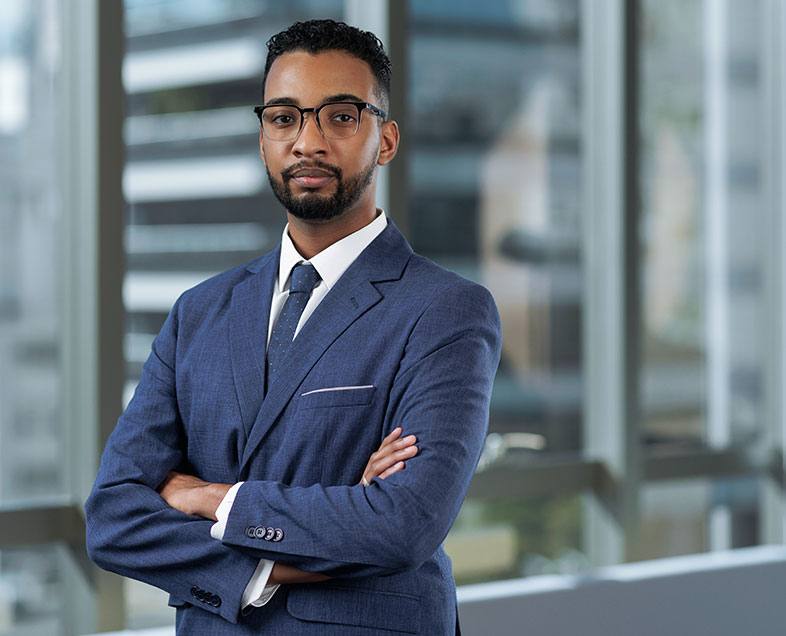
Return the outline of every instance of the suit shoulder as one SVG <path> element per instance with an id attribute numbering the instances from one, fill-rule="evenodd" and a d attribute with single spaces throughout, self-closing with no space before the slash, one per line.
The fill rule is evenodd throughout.
<path id="1" fill-rule="evenodd" d="M 411 328 L 409 339 L 416 344 L 413 350 L 418 360 L 444 344 L 460 338 L 466 347 L 477 346 L 488 355 L 489 369 L 496 369 L 501 348 L 502 328 L 498 309 L 491 293 L 483 286 L 443 267 L 424 257 L 413 254 L 404 277 L 406 293 L 411 300 L 400 304 L 408 308 L 409 322 L 405 321 Z"/>
<path id="2" fill-rule="evenodd" d="M 195 310 L 202 314 L 208 307 L 219 308 L 223 306 L 230 300 L 235 287 L 250 277 L 255 275 L 266 263 L 267 259 L 272 258 L 278 252 L 271 252 L 249 262 L 217 274 L 208 278 L 183 292 L 177 301 L 175 307 L 179 313 L 190 313 Z"/>

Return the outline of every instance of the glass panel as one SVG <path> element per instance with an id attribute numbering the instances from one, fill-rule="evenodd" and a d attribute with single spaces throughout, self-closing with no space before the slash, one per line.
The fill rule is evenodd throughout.
<path id="1" fill-rule="evenodd" d="M 581 267 L 579 206 L 581 181 L 580 158 L 580 102 L 579 2 L 574 1 L 519 3 L 497 0 L 481 3 L 415 0 L 412 4 L 409 110 L 411 161 L 410 237 L 416 250 L 487 286 L 493 292 L 501 313 L 505 338 L 500 369 L 492 398 L 491 431 L 502 434 L 525 432 L 532 435 L 518 438 L 532 451 L 560 452 L 581 450 L 580 303 Z"/>
<path id="2" fill-rule="evenodd" d="M 712 481 L 706 479 L 680 480 L 646 485 L 641 492 L 641 523 L 639 536 L 632 546 L 632 560 L 643 560 L 704 552 L 712 549 L 746 547 L 758 544 L 759 516 L 758 512 L 759 480 L 755 478 L 736 479 Z"/>
<path id="3" fill-rule="evenodd" d="M 60 137 L 55 116 L 60 99 L 59 72 L 60 57 L 56 36 L 60 3 L 11 0 L 0 5 L 0 503 L 52 496 L 66 491 L 60 397 L 61 310 L 60 305 L 61 234 L 62 228 L 61 190 L 57 178 Z"/>
<path id="4" fill-rule="evenodd" d="M 32 549 L 17 549 L 0 552 L 0 636 L 58 636 L 64 633 L 63 628 L 61 600 L 63 592 L 59 550 L 52 546 L 45 546 Z"/>
<path id="5" fill-rule="evenodd" d="M 268 187 L 258 148 L 258 121 L 251 108 L 260 101 L 267 38 L 296 21 L 322 17 L 342 19 L 344 0 L 271 2 L 206 0 L 125 0 L 126 57 L 124 64 L 124 83 L 127 96 L 124 132 L 127 156 L 123 189 L 129 205 L 124 238 L 128 270 L 124 286 L 127 331 L 124 346 L 127 369 L 126 401 L 130 398 L 153 340 L 178 294 L 207 277 L 250 260 L 276 246 L 285 221 L 281 208 Z M 137 581 L 126 580 L 127 627 L 140 628 L 173 623 L 173 610 L 167 607 L 167 594 Z"/>
<path id="6" fill-rule="evenodd" d="M 250 0 L 186 2 L 182 0 L 125 0 L 126 55 L 123 76 L 127 95 L 125 133 L 127 160 L 124 176 L 124 191 L 129 207 L 124 239 L 128 270 L 124 286 L 126 321 L 127 400 L 139 378 L 153 338 L 178 294 L 209 276 L 248 261 L 278 244 L 285 217 L 267 184 L 258 149 L 258 121 L 251 108 L 260 101 L 267 38 L 295 21 L 323 17 L 342 19 L 343 1 L 315 2 L 260 3 Z"/>
<path id="7" fill-rule="evenodd" d="M 753 125 L 762 113 L 761 2 L 737 3 L 726 0 L 684 0 L 666 3 L 646 0 L 642 1 L 641 73 L 642 197 L 643 344 L 642 379 L 645 442 L 653 444 L 697 444 L 718 447 L 754 441 L 761 432 L 767 324 L 763 275 L 766 255 L 762 198 L 762 127 Z"/>
<path id="8" fill-rule="evenodd" d="M 168 606 L 169 594 L 159 589 L 132 579 L 124 579 L 124 586 L 126 613 L 127 618 L 126 625 L 127 629 L 142 630 L 159 626 L 175 624 L 175 609 Z"/>
<path id="9" fill-rule="evenodd" d="M 444 546 L 453 561 L 454 577 L 458 585 L 541 574 L 573 574 L 590 569 L 589 559 L 581 552 L 581 496 L 577 494 L 529 498 L 523 501 L 510 499 L 491 502 L 466 500 Z"/>
<path id="10" fill-rule="evenodd" d="M 579 205 L 581 190 L 579 1 L 520 3 L 496 0 L 481 3 L 425 0 L 411 1 L 408 113 L 409 157 L 409 237 L 417 251 L 490 289 L 500 309 L 504 334 L 502 357 L 492 396 L 490 430 L 484 455 L 487 464 L 521 456 L 541 459 L 540 455 L 577 454 L 582 450 L 581 411 L 581 252 Z M 579 552 L 581 532 L 579 495 L 498 502 L 467 501 L 445 546 L 453 558 L 457 583 L 468 583 L 549 572 L 584 570 L 586 558 Z"/>

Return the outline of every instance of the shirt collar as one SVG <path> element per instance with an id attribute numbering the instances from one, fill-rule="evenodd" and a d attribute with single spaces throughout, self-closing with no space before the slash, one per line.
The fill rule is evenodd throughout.
<path id="1" fill-rule="evenodd" d="M 294 266 L 304 262 L 308 262 L 312 264 L 329 290 L 339 279 L 360 254 L 387 226 L 387 220 L 385 212 L 380 210 L 380 214 L 369 224 L 349 235 L 332 244 L 307 261 L 298 253 L 288 233 L 289 224 L 286 225 L 282 234 L 280 258 L 277 286 L 279 293 L 283 293 L 288 287 L 289 277 Z"/>

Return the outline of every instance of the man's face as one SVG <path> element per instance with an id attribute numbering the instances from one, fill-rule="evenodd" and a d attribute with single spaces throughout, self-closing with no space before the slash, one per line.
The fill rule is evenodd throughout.
<path id="1" fill-rule="evenodd" d="M 386 128 L 394 124 L 387 122 L 381 130 L 379 117 L 365 109 L 361 115 L 359 130 L 354 136 L 342 139 L 327 139 L 317 125 L 313 113 L 307 113 L 301 131 L 296 139 L 288 141 L 270 140 L 260 132 L 260 150 L 273 191 L 290 214 L 305 221 L 326 222 L 352 211 L 373 208 L 376 182 L 376 167 L 388 162 L 395 153 L 395 143 L 392 149 Z M 329 101 L 360 101 L 382 106 L 374 93 L 374 78 L 368 64 L 344 51 L 326 51 L 314 55 L 296 50 L 282 55 L 272 63 L 265 86 L 265 104 L 288 103 L 304 108 L 316 108 Z"/>

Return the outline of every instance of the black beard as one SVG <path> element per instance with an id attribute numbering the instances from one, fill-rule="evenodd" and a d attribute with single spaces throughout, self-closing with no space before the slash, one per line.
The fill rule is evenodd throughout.
<path id="1" fill-rule="evenodd" d="M 274 193 L 277 198 L 290 214 L 302 220 L 314 222 L 326 222 L 340 216 L 356 203 L 371 183 L 374 174 L 375 162 L 365 170 L 344 180 L 341 169 L 317 161 L 308 163 L 308 167 L 320 168 L 333 174 L 336 180 L 336 187 L 333 195 L 325 196 L 314 193 L 310 193 L 295 197 L 290 187 L 291 173 L 305 166 L 292 166 L 281 173 L 281 182 L 276 181 L 267 169 L 268 178 Z"/>

